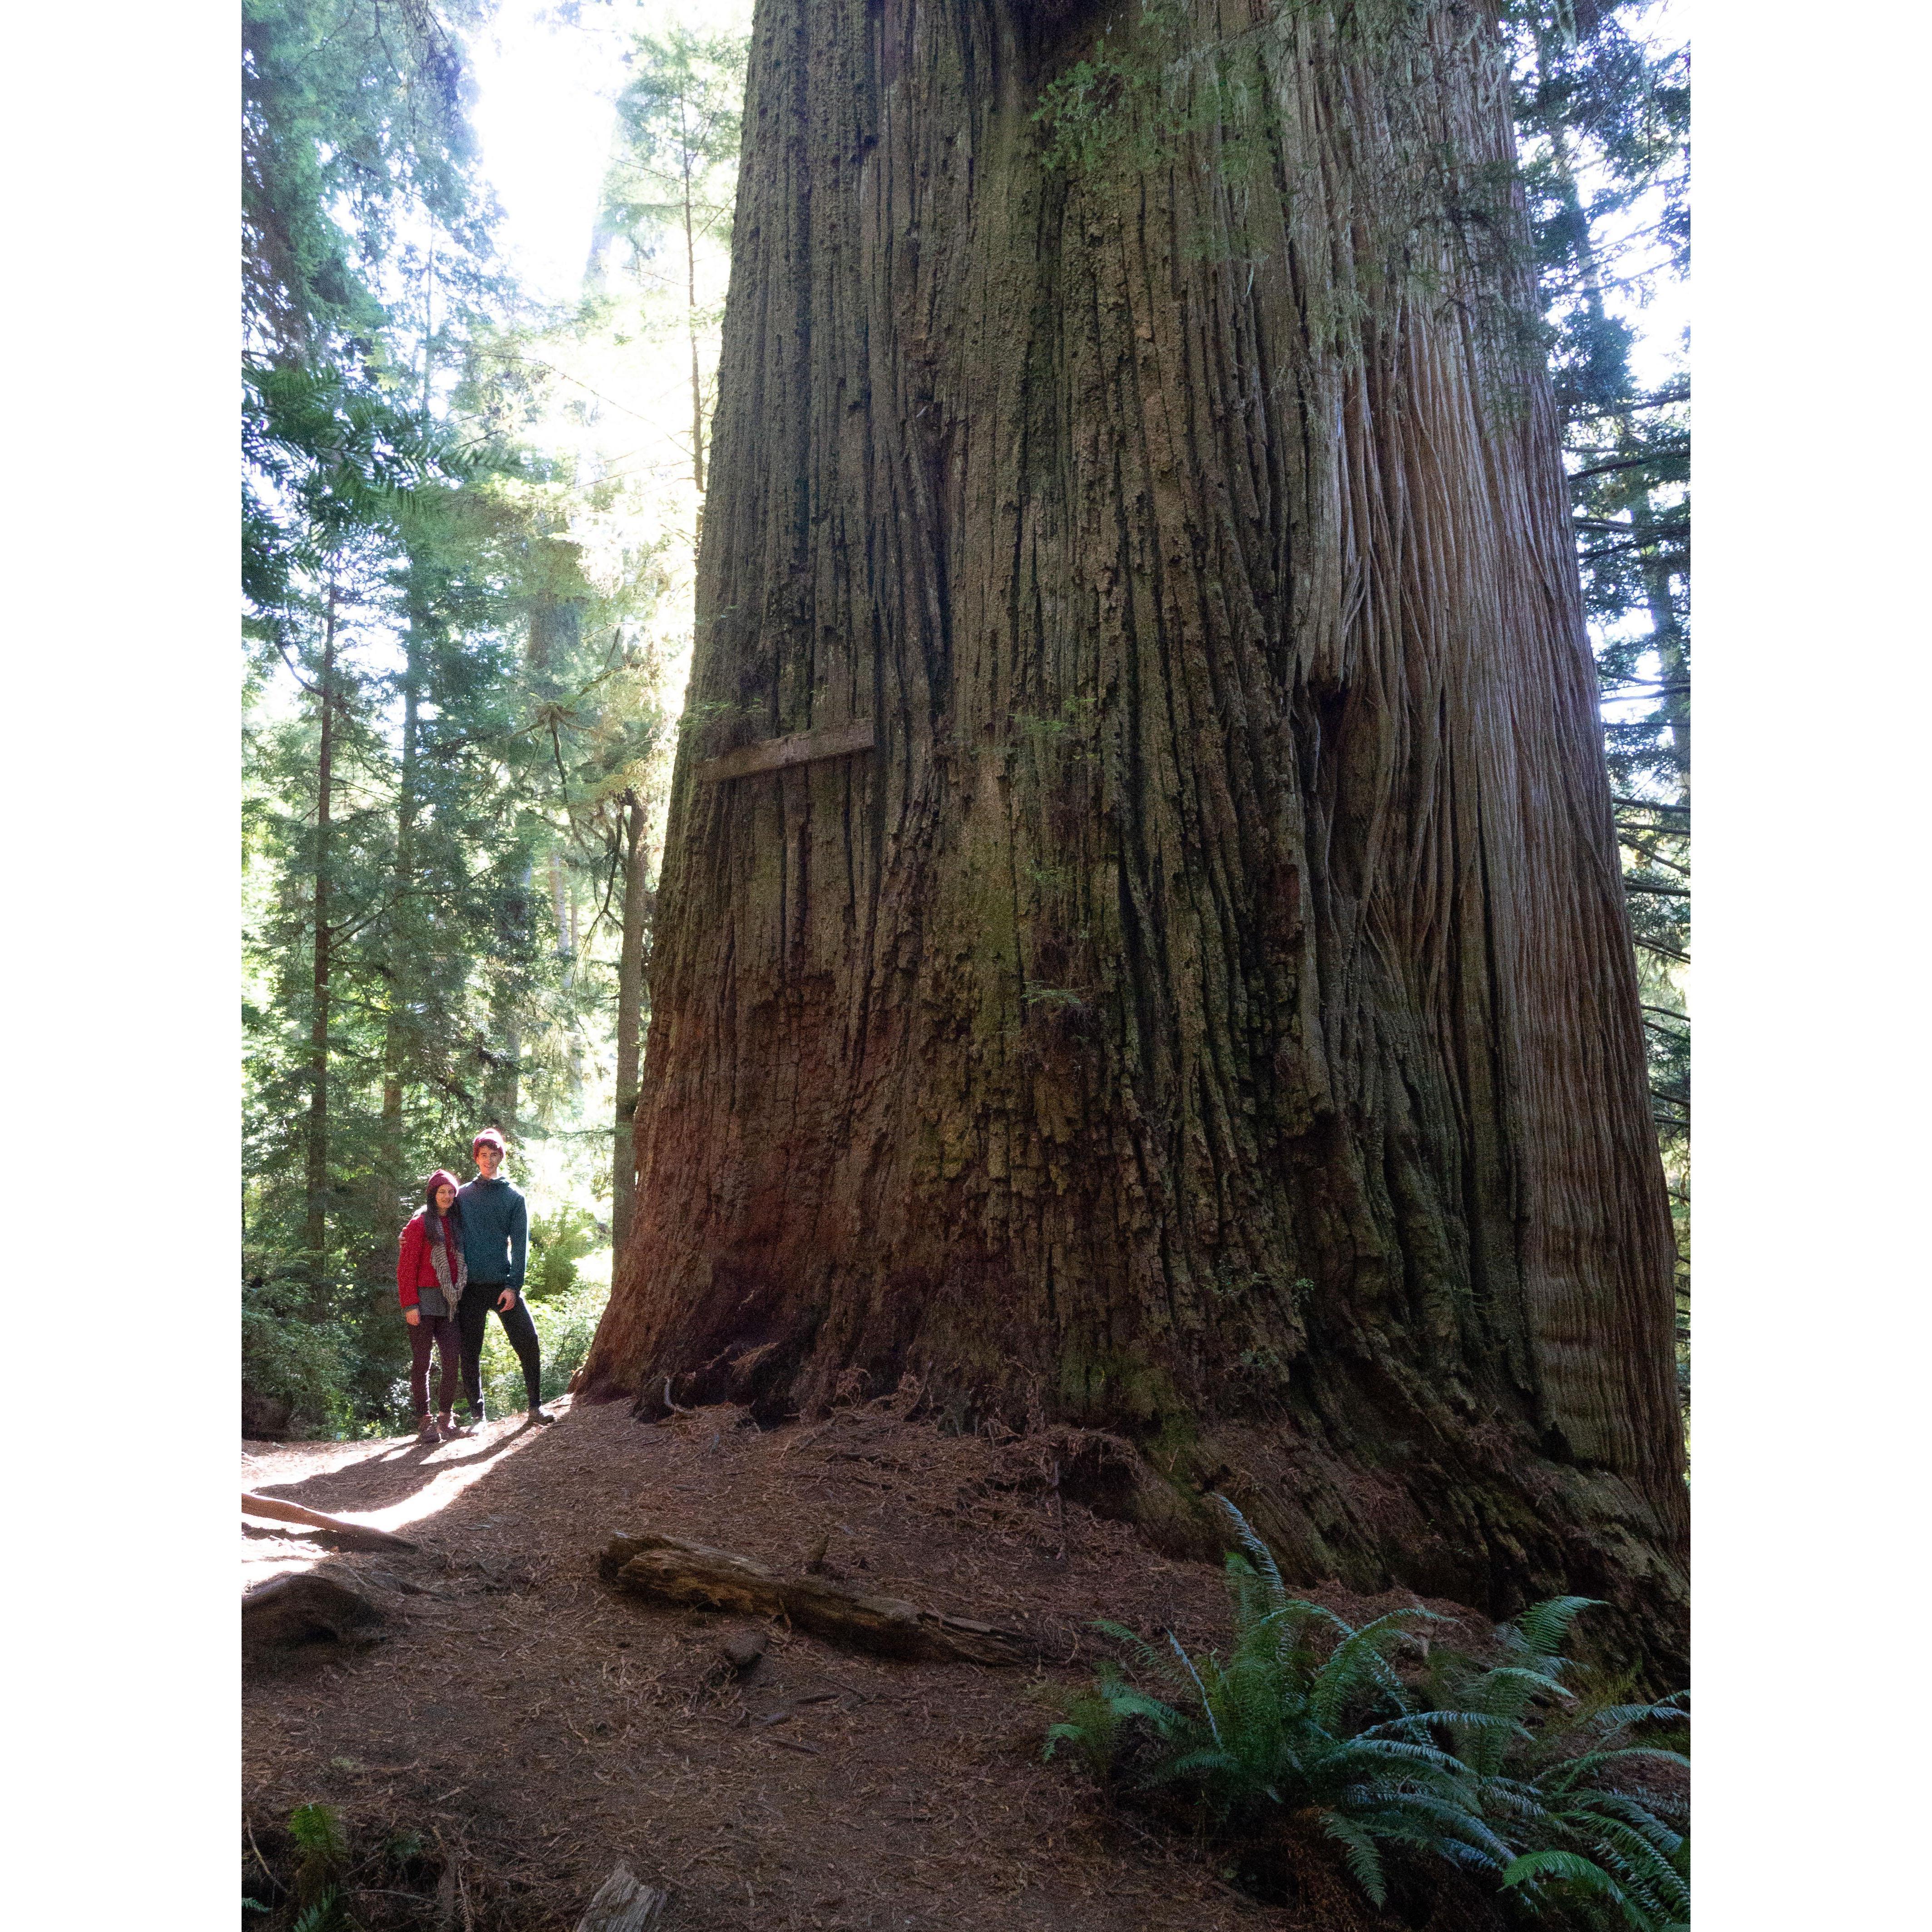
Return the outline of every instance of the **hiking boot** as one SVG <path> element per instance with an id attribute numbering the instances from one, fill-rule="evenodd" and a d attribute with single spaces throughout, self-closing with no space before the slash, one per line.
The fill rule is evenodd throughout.
<path id="1" fill-rule="evenodd" d="M 468 1430 L 458 1425 L 449 1414 L 439 1414 L 436 1424 L 442 1440 L 448 1441 L 466 1436 L 470 1432 Z"/>
<path id="2" fill-rule="evenodd" d="M 434 1446 L 440 1443 L 442 1438 L 436 1422 L 427 1414 L 419 1419 L 417 1436 L 418 1444 Z"/>
<path id="3" fill-rule="evenodd" d="M 464 1420 L 459 1421 L 447 1415 L 440 1419 L 440 1425 L 446 1438 L 462 1438 L 472 1436 L 482 1423 L 481 1414 L 473 1413 Z"/>
<path id="4" fill-rule="evenodd" d="M 533 1406 L 528 1412 L 526 1419 L 526 1426 L 554 1424 L 558 1418 L 544 1411 L 540 1406 Z"/>

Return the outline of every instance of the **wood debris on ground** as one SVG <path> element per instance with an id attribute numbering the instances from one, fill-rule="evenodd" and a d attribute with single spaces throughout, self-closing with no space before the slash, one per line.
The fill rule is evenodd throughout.
<path id="1" fill-rule="evenodd" d="M 569 1932 L 618 1864 L 670 1898 L 665 1932 L 743 1932 L 747 1926 L 892 1932 L 1348 1932 L 1390 1925 L 1341 1889 L 1301 1909 L 1258 1905 L 1180 1846 L 1107 1814 L 1068 1768 L 1040 1762 L 1045 1718 L 1026 1690 L 1041 1675 L 1072 1681 L 1105 1647 L 1090 1628 L 1097 1615 L 1198 1646 L 1226 1640 L 1227 1601 L 1216 1566 L 1167 1558 L 1058 1491 L 1052 1438 L 948 1436 L 880 1402 L 808 1424 L 760 1430 L 728 1406 L 640 1424 L 623 1404 L 565 1405 L 559 1426 L 542 1432 L 500 1425 L 459 1443 L 249 1444 L 248 1486 L 321 1512 L 386 1516 L 420 1548 L 350 1549 L 316 1530 L 244 1526 L 244 1576 L 256 1589 L 281 1576 L 316 1577 L 359 1594 L 380 1611 L 386 1640 L 368 1648 L 320 1640 L 244 1678 L 244 1819 L 268 1852 L 295 1806 L 326 1802 L 354 1830 L 432 1841 L 478 1932 Z M 1025 1670 L 888 1658 L 826 1642 L 782 1616 L 766 1622 L 634 1594 L 600 1576 L 598 1557 L 626 1524 L 687 1544 L 746 1552 L 775 1576 L 813 1578 L 1015 1634 L 1041 1662 Z M 1356 1618 L 1413 1597 L 1362 1598 L 1325 1586 L 1307 1593 Z M 354 1908 L 371 1928 L 436 1922 L 392 1915 L 415 1909 L 371 1898 Z"/>

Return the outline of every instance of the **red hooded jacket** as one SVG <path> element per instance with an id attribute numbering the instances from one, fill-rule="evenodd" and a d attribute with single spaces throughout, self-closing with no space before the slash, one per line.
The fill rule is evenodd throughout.
<path id="1" fill-rule="evenodd" d="M 418 1305 L 420 1289 L 439 1287 L 426 1226 L 427 1204 L 406 1223 L 400 1235 L 398 1277 L 400 1304 L 405 1309 Z M 429 1180 L 425 1189 L 428 1200 L 433 1202 L 438 1188 L 446 1184 L 456 1189 L 460 1184 L 448 1172 L 439 1170 Z"/>

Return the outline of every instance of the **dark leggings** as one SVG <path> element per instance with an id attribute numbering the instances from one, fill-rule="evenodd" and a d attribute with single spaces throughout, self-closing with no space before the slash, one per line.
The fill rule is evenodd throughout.
<path id="1" fill-rule="evenodd" d="M 433 1346 L 438 1359 L 436 1406 L 438 1413 L 447 1415 L 453 1406 L 458 1381 L 459 1334 L 456 1320 L 446 1316 L 434 1320 L 418 1310 L 418 1320 L 408 1327 L 412 1355 L 410 1384 L 414 1413 L 419 1420 L 429 1414 L 428 1373 Z"/>
<path id="2" fill-rule="evenodd" d="M 480 1417 L 483 1412 L 480 1363 L 488 1313 L 504 1291 L 504 1285 L 472 1282 L 465 1288 L 456 1318 L 460 1334 L 462 1383 L 472 1412 Z M 509 1311 L 500 1312 L 500 1320 L 522 1366 L 530 1407 L 535 1408 L 540 1402 L 540 1359 L 538 1335 L 520 1291 Z"/>

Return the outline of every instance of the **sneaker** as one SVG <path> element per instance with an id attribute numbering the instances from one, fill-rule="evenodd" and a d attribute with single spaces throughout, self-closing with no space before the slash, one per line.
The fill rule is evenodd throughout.
<path id="1" fill-rule="evenodd" d="M 419 1444 L 433 1446 L 438 1444 L 442 1440 L 436 1421 L 426 1415 L 420 1418 L 416 1438 Z"/>

